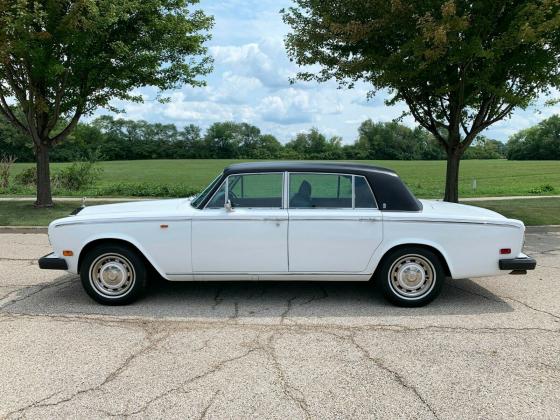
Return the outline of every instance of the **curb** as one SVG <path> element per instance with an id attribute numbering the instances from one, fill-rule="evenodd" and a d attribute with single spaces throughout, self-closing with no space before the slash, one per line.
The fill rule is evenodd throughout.
<path id="1" fill-rule="evenodd" d="M 0 226 L 0 234 L 45 234 L 49 231 L 47 226 Z"/>
<path id="2" fill-rule="evenodd" d="M 538 225 L 536 226 L 527 226 L 526 228 L 526 232 L 529 233 L 539 233 L 556 232 L 560 232 L 560 225 Z"/>
<path id="3" fill-rule="evenodd" d="M 560 198 L 560 195 L 536 195 L 534 196 L 506 196 L 484 197 L 472 197 L 460 198 L 458 202 L 469 202 L 490 201 L 498 201 L 521 200 L 530 200 L 534 199 L 555 198 Z M 440 201 L 442 200 L 437 200 Z"/>

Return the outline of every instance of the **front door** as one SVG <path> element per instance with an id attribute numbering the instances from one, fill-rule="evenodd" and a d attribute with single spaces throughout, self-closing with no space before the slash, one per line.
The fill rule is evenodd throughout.
<path id="1" fill-rule="evenodd" d="M 371 257 L 382 240 L 382 215 L 378 209 L 372 192 L 367 180 L 361 176 L 335 174 L 291 173 L 289 179 L 289 271 L 305 273 L 360 273 L 367 269 Z"/>
<path id="2" fill-rule="evenodd" d="M 207 205 L 192 222 L 192 259 L 195 278 L 205 278 L 209 275 L 222 275 L 231 274 L 243 278 L 258 279 L 258 273 L 286 273 L 288 269 L 287 240 L 288 222 L 287 210 L 283 207 L 283 173 L 236 174 L 229 176 Z"/>

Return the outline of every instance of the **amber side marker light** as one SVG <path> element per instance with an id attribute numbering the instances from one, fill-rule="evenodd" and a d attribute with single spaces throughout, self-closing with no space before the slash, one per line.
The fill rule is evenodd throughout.
<path id="1" fill-rule="evenodd" d="M 503 255 L 507 254 L 511 254 L 511 249 L 509 248 L 502 248 L 504 249 L 500 249 L 500 254 Z"/>
<path id="2" fill-rule="evenodd" d="M 73 251 L 69 250 L 63 250 L 63 253 L 62 251 L 63 256 L 69 256 L 67 257 L 73 256 Z"/>

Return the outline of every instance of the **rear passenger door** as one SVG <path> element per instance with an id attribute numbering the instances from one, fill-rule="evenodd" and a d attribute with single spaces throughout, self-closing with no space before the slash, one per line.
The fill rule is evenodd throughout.
<path id="1" fill-rule="evenodd" d="M 360 273 L 366 269 L 373 253 L 382 241 L 382 217 L 367 179 L 363 176 L 327 173 L 302 173 L 289 173 L 288 183 L 289 221 L 288 239 L 289 257 L 289 271 L 305 273 Z"/>

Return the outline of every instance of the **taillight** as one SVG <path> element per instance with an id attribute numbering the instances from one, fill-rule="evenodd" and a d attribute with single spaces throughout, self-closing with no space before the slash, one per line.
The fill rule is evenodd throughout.
<path id="1" fill-rule="evenodd" d="M 499 250 L 501 255 L 511 254 L 511 249 L 509 248 L 503 248 Z"/>

